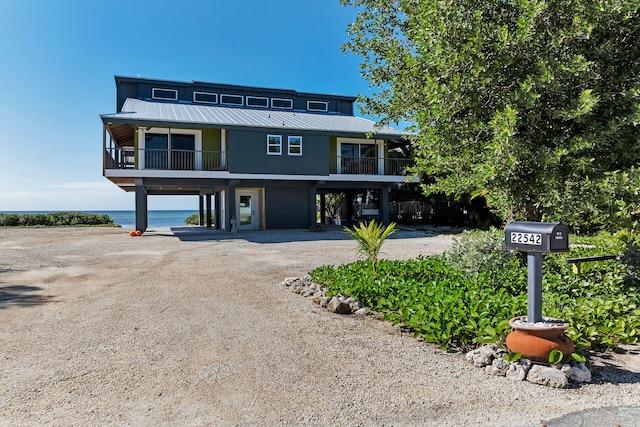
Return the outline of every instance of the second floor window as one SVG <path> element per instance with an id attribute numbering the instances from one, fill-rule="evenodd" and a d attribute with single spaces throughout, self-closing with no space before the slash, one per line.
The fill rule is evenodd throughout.
<path id="1" fill-rule="evenodd" d="M 267 155 L 282 155 L 282 135 L 267 135 Z"/>
<path id="2" fill-rule="evenodd" d="M 302 154 L 302 137 L 300 136 L 289 136 L 288 139 L 288 154 L 291 155 L 301 156 Z"/>

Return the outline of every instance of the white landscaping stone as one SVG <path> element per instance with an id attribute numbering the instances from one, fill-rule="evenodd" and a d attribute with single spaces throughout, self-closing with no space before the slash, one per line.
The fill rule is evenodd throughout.
<path id="1" fill-rule="evenodd" d="M 466 354 L 466 359 L 473 362 L 474 366 L 479 367 L 483 367 L 487 366 L 491 364 L 495 356 L 495 349 L 488 345 L 479 348 L 471 351 Z"/>
<path id="2" fill-rule="evenodd" d="M 584 364 L 580 363 L 572 366 L 572 371 L 569 377 L 572 381 L 579 382 L 591 382 L 592 378 L 590 371 Z"/>
<path id="3" fill-rule="evenodd" d="M 568 377 L 563 372 L 558 369 L 539 365 L 533 365 L 529 371 L 526 380 L 532 383 L 557 388 L 565 388 L 568 384 Z"/>
<path id="4" fill-rule="evenodd" d="M 531 361 L 528 359 L 521 359 L 517 361 L 510 364 L 508 369 L 506 373 L 506 377 L 512 380 L 517 381 L 524 381 L 526 378 L 529 371 L 531 367 Z"/>
<path id="5" fill-rule="evenodd" d="M 506 376 L 506 373 L 510 365 L 506 360 L 501 357 L 497 357 L 493 359 L 493 360 L 491 365 L 486 366 L 486 372 L 493 375 L 502 376 Z"/>

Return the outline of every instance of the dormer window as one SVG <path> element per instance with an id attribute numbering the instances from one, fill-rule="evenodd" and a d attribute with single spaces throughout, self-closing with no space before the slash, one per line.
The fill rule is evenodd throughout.
<path id="1" fill-rule="evenodd" d="M 193 94 L 193 101 L 199 103 L 217 104 L 218 102 L 218 94 L 214 93 L 201 92 L 195 91 Z"/>
<path id="2" fill-rule="evenodd" d="M 240 95 L 221 94 L 220 97 L 220 103 L 222 104 L 229 105 L 233 105 L 240 106 L 244 105 L 244 97 Z"/>
<path id="3" fill-rule="evenodd" d="M 156 88 L 152 88 L 152 97 L 153 99 L 162 100 L 169 100 L 176 101 L 178 98 L 178 91 L 173 89 Z"/>
<path id="4" fill-rule="evenodd" d="M 272 108 L 285 109 L 293 109 L 293 100 L 291 99 L 271 98 L 271 106 Z"/>
<path id="5" fill-rule="evenodd" d="M 328 110 L 328 102 L 322 101 L 308 101 L 307 104 L 307 109 L 308 111 L 321 112 L 327 112 Z"/>
<path id="6" fill-rule="evenodd" d="M 247 96 L 246 99 L 246 105 L 252 107 L 257 107 L 268 108 L 269 106 L 269 99 L 265 97 Z"/>

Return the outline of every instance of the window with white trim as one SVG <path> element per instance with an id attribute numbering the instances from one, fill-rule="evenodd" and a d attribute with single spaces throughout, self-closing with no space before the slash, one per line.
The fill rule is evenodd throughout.
<path id="1" fill-rule="evenodd" d="M 300 136 L 289 136 L 288 139 L 288 154 L 294 156 L 301 156 L 302 154 L 302 137 Z"/>
<path id="2" fill-rule="evenodd" d="M 204 92 L 194 91 L 193 96 L 193 101 L 196 102 L 200 103 L 217 104 L 218 102 L 218 94 L 214 93 L 210 93 Z"/>
<path id="3" fill-rule="evenodd" d="M 282 135 L 267 135 L 267 155 L 282 155 Z"/>
<path id="4" fill-rule="evenodd" d="M 308 111 L 327 112 L 328 110 L 328 102 L 322 101 L 307 101 L 307 109 Z"/>
<path id="5" fill-rule="evenodd" d="M 152 88 L 152 97 L 153 99 L 164 100 L 177 100 L 178 98 L 178 91 L 173 89 L 156 88 Z"/>
<path id="6" fill-rule="evenodd" d="M 271 98 L 271 107 L 273 108 L 288 109 L 293 109 L 293 100 L 291 99 Z"/>
<path id="7" fill-rule="evenodd" d="M 265 97 L 247 96 L 246 99 L 246 104 L 247 106 L 256 107 L 262 107 L 266 108 L 269 107 L 269 99 Z"/>
<path id="8" fill-rule="evenodd" d="M 244 97 L 240 95 L 221 94 L 220 97 L 220 103 L 222 104 L 233 105 L 237 105 L 241 106 L 244 105 Z"/>

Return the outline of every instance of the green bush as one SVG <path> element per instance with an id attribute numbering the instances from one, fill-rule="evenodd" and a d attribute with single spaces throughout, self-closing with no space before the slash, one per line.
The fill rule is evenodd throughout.
<path id="1" fill-rule="evenodd" d="M 200 225 L 199 218 L 199 214 L 196 213 L 189 216 L 185 219 L 184 223 L 187 225 L 196 225 L 194 226 Z M 215 212 L 213 212 L 212 215 L 212 221 L 216 220 L 215 219 Z"/>
<path id="2" fill-rule="evenodd" d="M 199 225 L 199 214 L 192 214 L 185 219 L 184 222 L 187 225 Z"/>
<path id="3" fill-rule="evenodd" d="M 444 255 L 405 261 L 379 261 L 377 275 L 362 261 L 337 267 L 325 266 L 309 272 L 316 283 L 328 286 L 330 295 L 339 294 L 353 296 L 364 305 L 384 314 L 385 319 L 398 323 L 402 323 L 425 341 L 437 343 L 444 347 L 452 345 L 465 347 L 480 343 L 500 341 L 510 330 L 508 320 L 514 316 L 527 314 L 527 265 L 503 253 L 502 245 L 497 243 L 496 233 L 490 234 L 467 235 Z M 585 263 L 577 275 L 565 258 L 616 253 L 624 246 L 611 235 L 600 234 L 594 237 L 576 239 L 577 246 L 565 254 L 549 254 L 544 257 L 543 278 L 543 315 L 563 319 L 572 326 L 565 332 L 577 345 L 587 348 L 604 349 L 614 347 L 618 344 L 637 342 L 640 335 L 640 294 L 637 282 L 625 279 L 628 269 L 621 263 L 614 260 L 601 262 Z"/>
<path id="4" fill-rule="evenodd" d="M 62 226 L 95 225 L 109 225 L 113 224 L 113 220 L 109 215 L 89 214 L 78 212 L 58 212 L 46 214 L 4 214 L 0 213 L 0 226 Z"/>
<path id="5" fill-rule="evenodd" d="M 514 283 L 502 277 L 506 271 L 517 267 L 519 260 L 517 252 L 504 248 L 504 231 L 492 228 L 488 231 L 465 231 L 461 237 L 454 240 L 451 248 L 446 252 L 445 256 L 450 265 L 464 274 L 467 278 L 476 278 L 481 276 L 493 283 L 493 287 L 498 288 L 505 287 L 512 288 Z M 522 290 L 518 287 L 510 289 L 510 293 L 518 293 Z"/>
<path id="6" fill-rule="evenodd" d="M 340 294 L 353 296 L 364 305 L 384 314 L 385 319 L 404 325 L 425 341 L 437 343 L 443 346 L 470 346 L 478 342 L 494 342 L 504 337 L 509 331 L 508 320 L 523 311 L 526 306 L 526 295 L 512 295 L 504 289 L 496 290 L 484 276 L 469 278 L 449 265 L 445 257 L 431 257 L 422 259 L 403 261 L 379 260 L 377 276 L 361 261 L 335 268 L 326 266 L 309 272 L 315 281 L 329 286 L 329 295 Z"/>
<path id="7" fill-rule="evenodd" d="M 627 241 L 625 249 L 620 259 L 621 264 L 625 267 L 629 274 L 632 275 L 635 280 L 640 280 L 640 242 L 634 239 Z"/>

